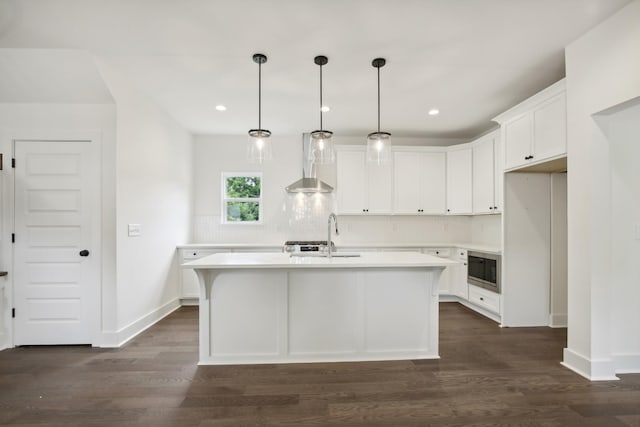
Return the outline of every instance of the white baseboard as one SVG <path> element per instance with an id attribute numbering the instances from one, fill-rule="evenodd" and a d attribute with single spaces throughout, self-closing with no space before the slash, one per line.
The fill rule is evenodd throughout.
<path id="1" fill-rule="evenodd" d="M 472 310 L 496 322 L 502 326 L 502 319 L 500 315 L 496 314 L 474 304 L 470 302 L 460 298 L 459 303 Z"/>
<path id="2" fill-rule="evenodd" d="M 562 328 L 567 327 L 568 323 L 568 317 L 566 313 L 558 313 L 554 314 L 552 313 L 549 317 L 549 326 L 552 328 Z"/>
<path id="3" fill-rule="evenodd" d="M 181 298 L 180 300 L 180 304 L 183 306 L 198 306 L 199 304 L 199 298 L 197 297 L 195 298 Z"/>
<path id="4" fill-rule="evenodd" d="M 588 358 L 566 347 L 563 352 L 563 360 L 562 365 L 582 376 L 592 381 L 605 381 L 618 380 L 619 378 L 615 376 L 614 361 L 610 359 L 594 360 Z"/>
<path id="5" fill-rule="evenodd" d="M 640 354 L 614 354 L 613 358 L 615 366 L 615 372 L 618 374 L 636 373 L 640 373 Z"/>
<path id="6" fill-rule="evenodd" d="M 179 298 L 172 300 L 119 330 L 114 332 L 103 332 L 101 342 L 95 345 L 98 347 L 116 348 L 121 346 L 171 313 L 181 306 Z"/>

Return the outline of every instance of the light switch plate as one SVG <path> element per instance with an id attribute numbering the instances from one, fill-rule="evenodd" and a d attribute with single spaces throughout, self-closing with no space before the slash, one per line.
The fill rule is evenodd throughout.
<path id="1" fill-rule="evenodd" d="M 128 236 L 131 237 L 136 237 L 141 235 L 141 228 L 140 224 L 128 224 Z"/>

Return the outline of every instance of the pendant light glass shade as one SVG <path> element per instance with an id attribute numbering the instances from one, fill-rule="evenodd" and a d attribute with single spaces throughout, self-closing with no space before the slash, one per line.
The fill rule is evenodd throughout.
<path id="1" fill-rule="evenodd" d="M 248 133 L 247 156 L 248 161 L 252 163 L 262 163 L 272 159 L 271 131 L 261 128 L 261 65 L 267 62 L 267 57 L 262 54 L 253 54 L 253 61 L 257 63 L 259 67 L 258 108 L 258 129 L 251 129 Z"/>
<path id="2" fill-rule="evenodd" d="M 247 157 L 250 163 L 262 163 L 266 161 L 272 160 L 272 146 L 270 137 L 272 132 L 262 129 L 253 129 L 249 131 L 247 150 Z"/>
<path id="3" fill-rule="evenodd" d="M 335 152 L 333 140 L 333 132 L 323 129 L 322 121 L 323 117 L 322 78 L 322 66 L 328 64 L 328 58 L 325 56 L 316 56 L 314 59 L 314 63 L 320 66 L 320 130 L 316 130 L 310 133 L 309 161 L 315 164 L 329 164 L 335 162 Z"/>
<path id="4" fill-rule="evenodd" d="M 378 124 L 377 131 L 369 134 L 367 138 L 367 145 L 366 154 L 367 162 L 379 165 L 388 163 L 391 159 L 391 134 L 387 132 L 380 132 L 380 68 L 386 64 L 386 60 L 383 58 L 377 58 L 372 61 L 372 67 L 377 68 L 378 112 Z"/>
<path id="5" fill-rule="evenodd" d="M 367 162 L 380 165 L 389 162 L 391 158 L 391 134 L 386 132 L 373 132 L 368 135 L 367 140 L 367 148 L 366 150 Z"/>
<path id="6" fill-rule="evenodd" d="M 335 151 L 332 137 L 333 133 L 329 131 L 313 131 L 310 135 L 310 139 L 309 160 L 316 164 L 332 164 L 335 160 Z"/>

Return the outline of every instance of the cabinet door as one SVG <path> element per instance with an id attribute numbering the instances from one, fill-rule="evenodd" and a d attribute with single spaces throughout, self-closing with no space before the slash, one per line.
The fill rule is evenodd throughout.
<path id="1" fill-rule="evenodd" d="M 532 161 L 537 161 L 552 157 L 566 153 L 566 117 L 565 96 L 562 94 L 553 98 L 536 109 L 532 112 L 533 125 L 534 157 Z"/>
<path id="2" fill-rule="evenodd" d="M 503 125 L 503 147 L 505 155 L 505 169 L 508 169 L 526 164 L 531 161 L 525 158 L 531 156 L 531 123 L 530 116 L 528 113 L 517 117 L 508 122 Z"/>
<path id="3" fill-rule="evenodd" d="M 408 214 L 417 214 L 419 209 L 421 209 L 420 202 L 420 183 L 422 179 L 421 162 L 421 153 L 407 152 L 394 152 L 394 209 L 395 213 Z"/>
<path id="4" fill-rule="evenodd" d="M 447 152 L 447 161 L 447 212 L 453 214 L 472 213 L 472 153 L 471 148 Z"/>
<path id="5" fill-rule="evenodd" d="M 502 142 L 499 134 L 494 137 L 494 161 L 495 167 L 494 190 L 494 213 L 502 212 L 504 177 L 504 171 L 502 147 Z"/>
<path id="6" fill-rule="evenodd" d="M 181 283 L 181 298 L 199 298 L 200 294 L 200 286 L 198 278 L 193 269 L 181 268 L 181 273 L 180 277 Z M 179 252 L 179 256 L 180 264 L 198 259 L 219 252 L 230 252 L 227 250 L 212 250 L 190 249 L 181 249 Z"/>
<path id="7" fill-rule="evenodd" d="M 460 264 L 454 265 L 449 267 L 451 276 L 450 282 L 451 290 L 450 288 L 451 294 L 459 297 L 463 299 L 468 300 L 469 294 L 468 294 L 467 271 L 467 261 L 460 261 Z"/>
<path id="8" fill-rule="evenodd" d="M 392 207 L 393 195 L 392 197 L 393 187 L 392 162 L 387 162 L 386 164 L 380 165 L 375 164 L 367 165 L 368 202 L 367 205 L 368 213 L 389 214 L 392 212 Z"/>
<path id="9" fill-rule="evenodd" d="M 420 186 L 421 213 L 436 214 L 444 214 L 446 211 L 446 153 L 421 153 L 421 173 L 422 171 Z"/>
<path id="10" fill-rule="evenodd" d="M 439 279 L 439 285 L 438 287 L 440 295 L 451 295 L 450 283 L 450 279 L 451 267 L 447 266 L 442 272 Z M 436 256 L 442 258 L 448 258 L 450 253 L 449 248 L 424 248 L 422 252 L 429 255 Z"/>
<path id="11" fill-rule="evenodd" d="M 366 173 L 365 150 L 339 150 L 337 153 L 337 194 L 338 212 L 344 214 L 364 213 L 367 209 L 366 202 L 367 189 L 366 182 L 367 177 Z"/>
<path id="12" fill-rule="evenodd" d="M 483 140 L 477 145 L 473 147 L 473 213 L 492 213 L 494 206 L 494 145 L 493 138 L 488 138 Z"/>

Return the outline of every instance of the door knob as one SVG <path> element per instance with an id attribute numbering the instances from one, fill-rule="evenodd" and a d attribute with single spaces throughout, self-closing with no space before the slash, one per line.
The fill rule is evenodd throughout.
<path id="1" fill-rule="evenodd" d="M 90 252 L 88 250 L 84 249 L 79 252 L 79 254 L 80 256 L 85 257 L 89 256 Z"/>

